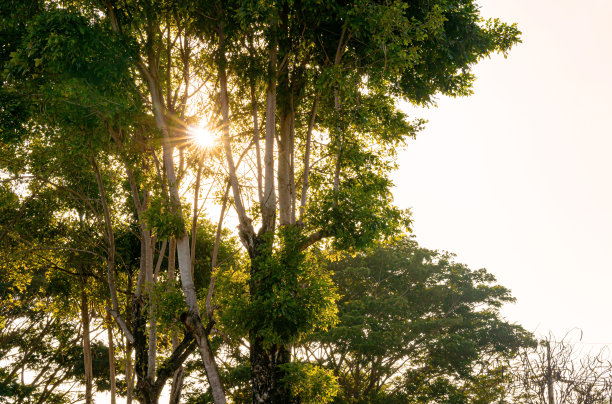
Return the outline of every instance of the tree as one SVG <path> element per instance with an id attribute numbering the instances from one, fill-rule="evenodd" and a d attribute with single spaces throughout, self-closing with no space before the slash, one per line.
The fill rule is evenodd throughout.
<path id="1" fill-rule="evenodd" d="M 103 298 L 95 281 L 99 267 L 90 257 L 75 248 L 57 248 L 59 243 L 68 239 L 77 239 L 78 229 L 71 227 L 69 221 L 55 216 L 59 201 L 56 193 L 42 186 L 38 188 L 35 199 L 32 195 L 22 200 L 6 186 L 0 192 L 0 209 L 3 219 L 0 255 L 1 259 L 0 298 L 2 305 L 0 327 L 0 339 L 2 343 L 0 377 L 0 401 L 15 402 L 71 402 L 81 397 L 91 397 L 94 386 L 103 391 L 108 384 L 108 351 L 104 344 L 90 341 L 97 327 L 91 320 L 95 307 Z M 85 393 L 78 392 L 81 385 L 85 385 Z"/>
<path id="2" fill-rule="evenodd" d="M 130 343 L 136 345 L 136 356 L 139 394 L 149 401 L 156 401 L 167 378 L 193 348 L 190 344 L 193 333 L 188 330 L 183 344 L 175 344 L 175 355 L 156 372 L 157 330 L 157 314 L 152 292 L 165 252 L 167 238 L 173 238 L 176 224 L 186 232 L 181 220 L 176 220 L 176 211 L 169 217 L 153 202 L 165 199 L 163 185 L 168 183 L 158 174 L 157 190 L 151 192 L 156 177 L 150 177 L 156 159 L 155 150 L 138 146 L 149 139 L 145 131 L 153 129 L 151 120 L 142 114 L 142 100 L 138 98 L 140 85 L 134 81 L 126 61 L 132 57 L 129 43 L 102 22 L 93 7 L 76 7 L 56 8 L 52 3 L 25 22 L 6 63 L 5 93 L 22 92 L 22 104 L 28 113 L 19 123 L 29 129 L 21 131 L 25 136 L 10 144 L 7 154 L 18 151 L 20 165 L 6 158 L 4 166 L 13 175 L 33 175 L 60 189 L 77 203 L 68 205 L 68 210 L 75 209 L 86 221 L 96 240 L 104 240 L 106 247 L 101 255 L 106 262 L 110 305 L 109 311 L 115 318 Z M 131 210 L 128 204 L 112 209 L 112 200 L 124 200 L 126 193 L 119 184 L 125 180 L 129 183 L 143 246 L 140 259 L 141 269 L 133 280 L 137 280 L 129 321 L 125 320 L 120 308 L 116 285 L 117 257 L 115 232 L 121 216 Z M 127 173 L 127 179 L 119 174 L 116 164 L 123 164 Z M 168 261 L 168 273 L 173 276 L 173 254 Z M 49 156 L 55 158 L 55 164 L 49 165 Z M 130 147 L 136 147 L 138 152 L 130 154 Z M 35 138 L 39 147 L 32 148 Z M 152 261 L 157 253 L 157 265 Z M 145 310 L 145 298 L 150 301 Z M 167 282 L 173 283 L 174 279 L 168 277 Z M 194 217 L 194 229 L 198 222 Z"/>
<path id="3" fill-rule="evenodd" d="M 499 312 L 502 305 L 514 300 L 507 289 L 495 283 L 495 277 L 483 269 L 474 271 L 454 261 L 452 255 L 422 248 L 411 238 L 399 238 L 387 243 L 378 244 L 370 251 L 353 255 L 345 253 L 327 264 L 342 296 L 338 302 L 339 324 L 325 332 L 316 334 L 301 345 L 298 352 L 308 362 L 333 371 L 340 385 L 340 391 L 334 403 L 394 403 L 419 402 L 490 403 L 500 398 L 503 392 L 503 381 L 500 377 L 500 367 L 517 354 L 519 350 L 531 347 L 534 342 L 530 334 L 521 327 L 504 321 Z"/>
<path id="4" fill-rule="evenodd" d="M 84 0 L 39 3 L 16 21 L 5 19 L 2 26 L 12 39 L 2 50 L 4 73 L 1 95 L 11 102 L 2 111 L 10 151 L 20 150 L 25 157 L 2 164 L 7 172 L 23 174 L 50 169 L 45 154 L 29 155 L 33 134 L 43 139 L 40 150 L 54 145 L 52 156 L 59 157 L 56 168 L 72 167 L 67 173 L 53 172 L 68 193 L 75 177 L 83 180 L 79 212 L 88 212 L 88 224 L 97 234 L 92 239 L 103 240 L 111 314 L 136 352 L 137 389 L 143 401 L 155 402 L 168 375 L 176 371 L 195 340 L 215 403 L 225 403 L 225 393 L 209 338 L 215 310 L 201 316 L 193 271 L 198 208 L 196 191 L 192 221 L 185 212 L 187 201 L 179 192 L 190 171 L 198 181 L 204 170 L 216 178 L 222 200 L 227 186 L 240 223 L 238 233 L 248 256 L 249 297 L 235 319 L 249 343 L 253 402 L 289 403 L 297 400 L 285 382 L 292 345 L 333 324 L 335 308 L 331 276 L 317 269 L 315 244 L 327 243 L 337 249 L 359 249 L 409 227 L 409 214 L 393 207 L 388 174 L 393 167 L 396 150 L 421 127 L 396 108 L 397 98 L 423 104 L 431 103 L 435 94 L 466 95 L 471 87 L 470 66 L 492 52 L 506 52 L 519 40 L 517 28 L 495 20 L 483 22 L 473 1 L 355 2 L 208 2 L 145 0 Z M 166 263 L 169 284 L 175 280 L 175 247 L 184 304 L 184 344 L 174 343 L 174 353 L 163 366 L 157 367 L 157 302 L 153 299 L 161 264 Z M 141 245 L 139 265 L 133 291 L 130 310 L 120 307 L 115 276 L 117 272 L 116 228 L 137 226 Z M 189 128 L 203 113 L 211 116 L 210 129 L 220 132 L 225 168 L 205 163 L 186 136 Z M 213 277 L 206 297 L 214 293 Z M 188 104 L 195 97 L 204 102 Z"/>
<path id="5" fill-rule="evenodd" d="M 474 2 L 391 2 L 360 1 L 352 3 L 331 2 L 219 3 L 202 10 L 206 32 L 213 40 L 219 88 L 220 129 L 241 238 L 250 259 L 249 305 L 244 326 L 248 331 L 254 403 L 292 402 L 291 393 L 283 385 L 284 367 L 290 360 L 290 347 L 313 331 L 330 325 L 328 311 L 334 296 L 319 293 L 324 283 L 312 280 L 308 249 L 318 241 L 327 240 L 337 248 L 359 248 L 408 226 L 407 214 L 392 207 L 388 173 L 392 166 L 396 148 L 418 131 L 419 122 L 411 124 L 394 103 L 397 98 L 427 105 L 435 94 L 468 95 L 472 79 L 469 69 L 474 62 L 494 51 L 506 52 L 518 39 L 517 28 L 494 20 L 483 23 Z M 253 145 L 251 157 L 252 174 L 240 175 L 234 164 L 234 154 Z M 264 111 L 265 130 L 260 134 L 259 111 Z M 252 116 L 250 123 L 238 116 Z"/>

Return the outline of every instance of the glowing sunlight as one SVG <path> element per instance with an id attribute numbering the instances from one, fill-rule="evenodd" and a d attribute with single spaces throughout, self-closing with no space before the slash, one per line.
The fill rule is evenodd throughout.
<path id="1" fill-rule="evenodd" d="M 189 127 L 187 132 L 189 136 L 196 145 L 201 148 L 205 150 L 213 149 L 215 147 L 217 140 L 216 136 L 207 128 L 203 126 L 195 126 L 193 127 Z"/>

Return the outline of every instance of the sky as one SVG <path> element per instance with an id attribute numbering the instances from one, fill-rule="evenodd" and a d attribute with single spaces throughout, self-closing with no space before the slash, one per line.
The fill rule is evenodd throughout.
<path id="1" fill-rule="evenodd" d="M 612 25 L 612 1 L 524 0 L 480 0 L 482 15 L 518 24 L 524 42 L 511 50 L 507 58 L 497 56 L 481 61 L 474 69 L 477 79 L 472 96 L 464 98 L 439 97 L 437 107 L 419 110 L 404 106 L 413 117 L 423 117 L 429 121 L 426 127 L 399 157 L 400 168 L 394 176 L 396 204 L 413 210 L 414 234 L 421 245 L 428 248 L 446 250 L 457 254 L 457 259 L 474 269 L 484 267 L 496 276 L 500 284 L 510 288 L 518 302 L 503 309 L 506 318 L 542 335 L 551 331 L 559 337 L 574 326 L 582 329 L 584 343 L 612 345 L 612 323 L 608 321 L 612 300 L 612 143 L 610 124 L 612 113 Z"/>

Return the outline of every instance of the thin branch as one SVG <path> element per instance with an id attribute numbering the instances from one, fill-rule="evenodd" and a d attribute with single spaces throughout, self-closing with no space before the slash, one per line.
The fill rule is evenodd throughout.
<path id="1" fill-rule="evenodd" d="M 307 135 L 305 148 L 304 163 L 304 171 L 302 181 L 302 186 L 300 204 L 300 210 L 299 221 L 301 224 L 305 212 L 305 208 L 307 200 L 307 193 L 309 184 L 310 162 L 311 147 L 312 133 L 313 129 L 318 106 L 319 94 L 316 94 L 313 103 L 312 107 L 307 131 Z"/>

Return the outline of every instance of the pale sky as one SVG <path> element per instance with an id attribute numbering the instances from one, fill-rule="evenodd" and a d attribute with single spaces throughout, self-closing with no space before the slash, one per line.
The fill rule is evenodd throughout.
<path id="1" fill-rule="evenodd" d="M 422 246 L 457 253 L 457 259 L 474 269 L 484 267 L 496 276 L 501 284 L 511 289 L 518 303 L 505 307 L 507 318 L 543 335 L 552 330 L 558 337 L 573 326 L 584 330 L 584 342 L 612 344 L 612 326 L 608 318 L 612 303 L 612 182 L 612 141 L 610 123 L 612 115 L 612 1 L 588 0 L 579 2 L 564 0 L 480 0 L 483 16 L 518 23 L 524 41 L 510 52 L 507 59 L 497 56 L 483 61 L 473 70 L 478 77 L 472 97 L 458 99 L 440 98 L 437 108 L 413 112 L 414 116 L 429 119 L 427 126 L 399 157 L 400 168 L 395 177 L 395 201 L 401 207 L 413 209 L 414 233 Z"/>

